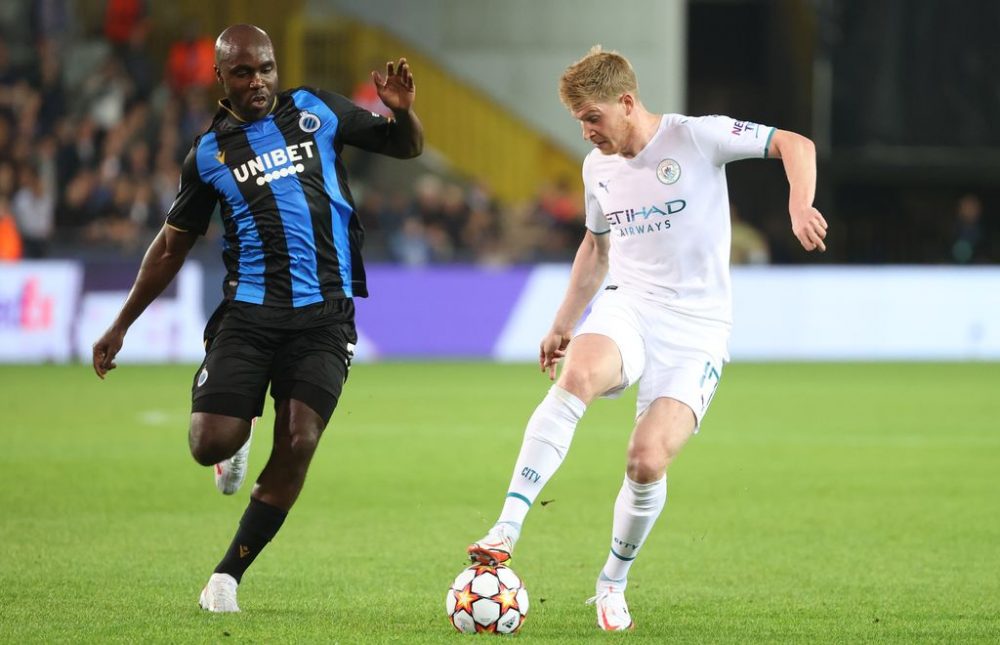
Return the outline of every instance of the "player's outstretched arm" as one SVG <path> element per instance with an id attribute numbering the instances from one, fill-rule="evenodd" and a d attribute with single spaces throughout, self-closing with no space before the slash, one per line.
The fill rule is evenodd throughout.
<path id="1" fill-rule="evenodd" d="M 108 329 L 93 345 L 93 366 L 98 377 L 103 379 L 108 372 L 116 367 L 114 360 L 121 348 L 128 329 L 153 300 L 162 293 L 179 271 L 197 238 L 197 233 L 182 231 L 165 224 L 146 252 L 134 283 L 116 319 Z"/>
<path id="2" fill-rule="evenodd" d="M 790 187 L 789 198 L 789 209 L 793 233 L 806 251 L 818 250 L 822 252 L 826 250 L 824 241 L 828 226 L 824 216 L 812 205 L 815 197 L 817 175 L 815 147 L 811 140 L 801 135 L 786 130 L 776 130 L 771 140 L 768 156 L 782 160 Z"/>
<path id="3" fill-rule="evenodd" d="M 386 151 L 393 156 L 401 158 L 412 158 L 421 154 L 423 145 L 423 134 L 422 125 L 413 109 L 415 97 L 415 83 L 406 58 L 400 58 L 398 62 L 388 61 L 386 65 L 386 74 L 384 78 L 378 71 L 372 71 L 371 76 L 380 99 L 393 113 L 395 123 L 390 134 L 390 148 Z"/>
<path id="4" fill-rule="evenodd" d="M 541 371 L 547 371 L 551 381 L 555 379 L 557 364 L 565 355 L 575 325 L 603 282 L 608 270 L 608 255 L 610 243 L 608 234 L 596 235 L 588 230 L 577 252 L 572 267 L 570 280 L 565 296 L 555 317 L 551 329 L 541 341 L 539 360 Z"/>

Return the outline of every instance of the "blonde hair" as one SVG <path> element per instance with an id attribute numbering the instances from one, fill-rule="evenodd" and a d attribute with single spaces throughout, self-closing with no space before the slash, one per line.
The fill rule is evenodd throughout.
<path id="1" fill-rule="evenodd" d="M 627 92 L 638 93 L 638 85 L 635 73 L 629 61 L 616 51 L 604 51 L 601 45 L 595 45 L 585 56 L 568 67 L 560 79 L 559 90 L 560 100 L 571 111 L 576 111 L 589 102 L 603 102 L 616 99 L 622 94 Z"/>

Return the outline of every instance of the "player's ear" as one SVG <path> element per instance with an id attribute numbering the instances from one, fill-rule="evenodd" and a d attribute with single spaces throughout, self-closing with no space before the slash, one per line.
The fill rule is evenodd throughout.
<path id="1" fill-rule="evenodd" d="M 217 64 L 212 66 L 213 68 L 217 82 L 221 85 L 224 85 L 222 76 L 221 71 Z"/>
<path id="2" fill-rule="evenodd" d="M 634 97 L 629 93 L 627 92 L 622 94 L 619 100 L 622 104 L 624 108 L 626 116 L 629 116 L 634 107 Z"/>

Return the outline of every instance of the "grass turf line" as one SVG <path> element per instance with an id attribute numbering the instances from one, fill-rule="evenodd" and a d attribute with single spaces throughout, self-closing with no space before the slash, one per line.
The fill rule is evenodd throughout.
<path id="1" fill-rule="evenodd" d="M 549 383 L 532 366 L 473 363 L 357 364 L 312 466 L 306 488 L 280 534 L 243 579 L 239 616 L 211 616 L 197 609 L 197 594 L 227 545 L 246 503 L 246 490 L 229 499 L 216 493 L 209 470 L 196 465 L 187 452 L 188 387 L 195 368 L 123 366 L 102 383 L 85 366 L 0 367 L 5 414 L 0 429 L 0 641 L 13 643 L 62 641 L 434 643 L 459 642 L 444 618 L 444 589 L 464 565 L 464 547 L 490 526 L 501 504 L 524 424 Z M 704 427 L 670 470 L 669 504 L 632 570 L 629 598 L 638 628 L 613 641 L 696 643 L 996 642 L 1000 637 L 1000 501 L 1000 434 L 996 363 L 965 364 L 739 364 L 728 366 Z M 531 512 L 513 564 L 528 586 L 533 608 L 518 641 L 546 643 L 609 642 L 594 626 L 593 608 L 583 605 L 607 552 L 612 505 L 620 483 L 635 398 L 595 403 L 579 427 L 569 459 L 541 497 L 552 502 Z M 266 461 L 272 412 L 268 409 L 251 454 L 251 476 Z"/>

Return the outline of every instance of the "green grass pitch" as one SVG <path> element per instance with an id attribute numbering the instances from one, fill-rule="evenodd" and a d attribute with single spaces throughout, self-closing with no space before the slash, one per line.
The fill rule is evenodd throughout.
<path id="1" fill-rule="evenodd" d="M 187 450 L 188 394 L 193 367 L 123 366 L 102 383 L 85 366 L 0 367 L 3 398 L 0 449 L 0 642 L 220 642 L 459 643 L 470 637 L 453 632 L 443 613 L 445 588 L 464 565 L 464 547 L 488 528 L 500 507 L 525 422 L 548 385 L 532 366 L 471 363 L 357 364 L 311 469 L 304 493 L 278 536 L 243 579 L 239 615 L 208 615 L 197 608 L 198 592 L 226 547 L 245 506 L 248 488 L 229 499 L 215 492 L 210 471 L 195 465 Z M 982 364 L 736 364 L 728 366 L 706 423 L 670 470 L 669 504 L 632 570 L 629 599 L 638 626 L 629 634 L 598 633 L 592 608 L 584 605 L 608 550 L 611 508 L 621 480 L 635 397 L 595 403 L 580 426 L 568 459 L 528 518 L 513 566 L 529 588 L 533 606 L 518 641 L 544 643 L 1000 643 L 1000 365 Z M 269 450 L 270 408 L 251 452 L 252 477 L 262 466 Z"/>

